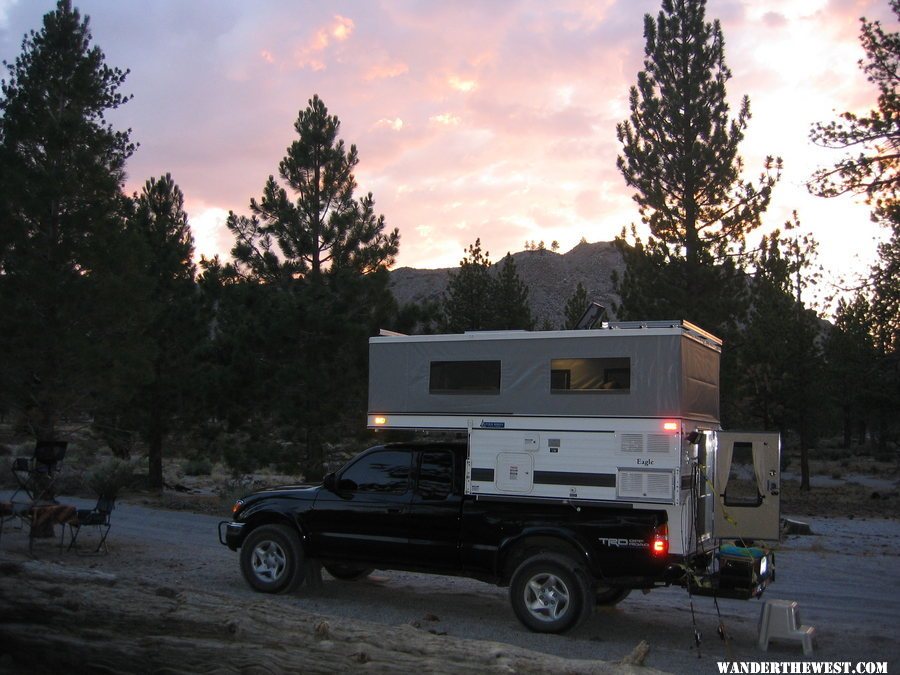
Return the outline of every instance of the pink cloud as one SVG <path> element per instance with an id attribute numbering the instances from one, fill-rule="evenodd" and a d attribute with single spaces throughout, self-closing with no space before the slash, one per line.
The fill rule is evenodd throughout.
<path id="1" fill-rule="evenodd" d="M 409 66 L 405 63 L 396 59 L 395 61 L 373 65 L 365 74 L 362 78 L 367 81 L 394 78 L 409 72 Z"/>
<path id="2" fill-rule="evenodd" d="M 377 208 L 403 236 L 398 264 L 457 264 L 464 246 L 480 236 L 490 251 L 518 250 L 526 239 L 560 240 L 564 250 L 583 236 L 590 240 L 608 239 L 639 218 L 614 161 L 620 150 L 614 126 L 628 116 L 627 97 L 643 59 L 643 14 L 659 12 L 660 0 L 515 0 L 493 3 L 351 2 L 294 4 L 276 0 L 256 6 L 159 0 L 140 12 L 128 3 L 82 0 L 77 4 L 92 17 L 93 36 L 112 64 L 133 69 L 124 88 L 136 97 L 110 118 L 117 126 L 132 127 L 141 147 L 128 166 L 136 190 L 147 177 L 171 171 L 202 219 L 205 240 L 220 245 L 213 208 L 245 212 L 296 136 L 292 126 L 300 109 L 316 92 L 342 121 L 341 138 L 358 146 L 361 161 L 357 173 L 360 192 L 373 191 Z M 735 75 L 728 88 L 734 106 L 744 92 L 750 95 L 754 116 L 742 153 L 752 176 L 766 153 L 783 154 L 792 173 L 778 187 L 780 204 L 767 219 L 777 227 L 792 202 L 809 209 L 802 173 L 823 159 L 808 154 L 806 135 L 811 122 L 830 119 L 833 110 L 868 109 L 874 101 L 872 89 L 856 66 L 860 15 L 894 24 L 885 0 L 832 0 L 813 3 L 784 0 L 708 0 L 707 16 L 723 20 L 727 61 Z M 21 2 L 10 10 L 2 58 L 14 59 L 23 32 L 38 26 L 42 8 Z M 866 209 L 856 207 L 855 216 L 860 222 L 868 223 Z"/>
<path id="3" fill-rule="evenodd" d="M 345 42 L 353 33 L 355 26 L 354 20 L 336 14 L 328 24 L 319 28 L 305 43 L 295 48 L 293 61 L 295 66 L 302 69 L 310 69 L 314 71 L 322 70 L 327 67 L 322 54 L 335 42 Z"/>

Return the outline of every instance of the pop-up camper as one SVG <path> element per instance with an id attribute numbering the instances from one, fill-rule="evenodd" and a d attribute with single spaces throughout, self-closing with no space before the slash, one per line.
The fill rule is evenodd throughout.
<path id="1" fill-rule="evenodd" d="M 467 433 L 469 445 L 465 492 L 480 499 L 547 500 L 631 506 L 636 509 L 667 509 L 672 552 L 687 554 L 711 550 L 723 540 L 778 540 L 779 530 L 779 438 L 777 434 L 723 432 L 719 420 L 719 366 L 723 341 L 685 321 L 604 323 L 599 329 L 545 332 L 506 331 L 414 336 L 387 334 L 370 339 L 369 428 L 377 429 L 450 430 Z"/>

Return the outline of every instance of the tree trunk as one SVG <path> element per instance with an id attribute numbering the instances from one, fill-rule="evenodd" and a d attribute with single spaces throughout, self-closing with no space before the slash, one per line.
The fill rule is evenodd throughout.
<path id="1" fill-rule="evenodd" d="M 801 482 L 800 489 L 803 491 L 810 491 L 810 483 L 809 454 L 809 447 L 807 435 L 801 426 L 800 439 L 800 454 L 801 476 Z"/>
<path id="2" fill-rule="evenodd" d="M 148 413 L 148 482 L 150 488 L 162 490 L 164 486 L 162 460 L 162 449 L 166 424 L 164 416 L 162 399 L 164 395 L 161 384 L 162 378 L 162 371 L 161 358 L 157 357 L 154 366 L 154 381 L 151 385 L 150 409 Z"/>
<path id="3" fill-rule="evenodd" d="M 846 449 L 850 449 L 852 445 L 852 431 L 853 421 L 850 406 L 845 405 L 843 409 L 844 410 L 843 421 L 843 445 Z"/>
<path id="4" fill-rule="evenodd" d="M 164 434 L 163 423 L 158 408 L 150 411 L 149 429 L 148 432 L 148 482 L 150 488 L 160 490 L 164 487 L 162 460 L 162 449 Z"/>

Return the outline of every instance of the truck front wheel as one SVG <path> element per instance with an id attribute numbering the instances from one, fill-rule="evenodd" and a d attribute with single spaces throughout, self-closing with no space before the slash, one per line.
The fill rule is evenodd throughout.
<path id="1" fill-rule="evenodd" d="M 510 598 L 513 609 L 519 620 L 532 631 L 546 633 L 559 633 L 572 629 L 589 615 L 592 605 L 591 590 L 586 571 L 577 563 L 567 556 L 550 552 L 543 552 L 532 556 L 523 561 L 513 574 L 510 583 Z"/>
<path id="2" fill-rule="evenodd" d="M 304 575 L 303 563 L 304 559 L 302 545 L 296 532 L 285 525 L 263 525 L 253 530 L 247 537 L 242 546 L 240 559 L 243 576 L 254 590 L 269 593 L 280 593 L 292 591 L 302 583 Z"/>

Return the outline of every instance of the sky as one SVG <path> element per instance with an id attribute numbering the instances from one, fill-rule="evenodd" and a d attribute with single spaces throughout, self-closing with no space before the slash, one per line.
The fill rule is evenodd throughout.
<path id="1" fill-rule="evenodd" d="M 658 13 L 661 0 L 370 0 L 366 1 L 240 0 L 75 0 L 110 65 L 131 70 L 122 90 L 135 98 L 107 117 L 118 128 L 129 128 L 140 147 L 128 163 L 128 193 L 139 191 L 146 179 L 169 172 L 183 191 L 198 254 L 227 256 L 233 241 L 223 223 L 230 209 L 245 216 L 296 135 L 292 124 L 315 93 L 341 121 L 341 138 L 359 148 L 358 195 L 373 192 L 377 210 L 402 236 L 397 266 L 428 268 L 457 265 L 467 245 L 479 238 L 494 260 L 523 248 L 526 241 L 558 242 L 563 253 L 581 241 L 608 241 L 641 218 L 617 167 L 616 124 L 628 118 L 628 92 L 643 64 L 643 15 Z M 766 156 L 782 156 L 785 168 L 763 223 L 766 230 L 782 226 L 796 209 L 803 227 L 819 240 L 819 260 L 831 279 L 865 274 L 875 255 L 875 239 L 883 235 L 860 198 L 824 199 L 810 195 L 804 186 L 815 168 L 835 162 L 841 153 L 812 146 L 808 138 L 810 126 L 847 110 L 865 112 L 875 104 L 876 92 L 860 70 L 859 18 L 881 19 L 887 29 L 898 30 L 886 0 L 707 0 L 707 20 L 719 19 L 724 33 L 726 62 L 733 74 L 727 88 L 733 112 L 748 95 L 753 113 L 741 148 L 747 180 L 759 176 Z M 20 52 L 22 39 L 56 3 L 45 0 L 0 0 L 0 58 L 12 62 Z"/>

